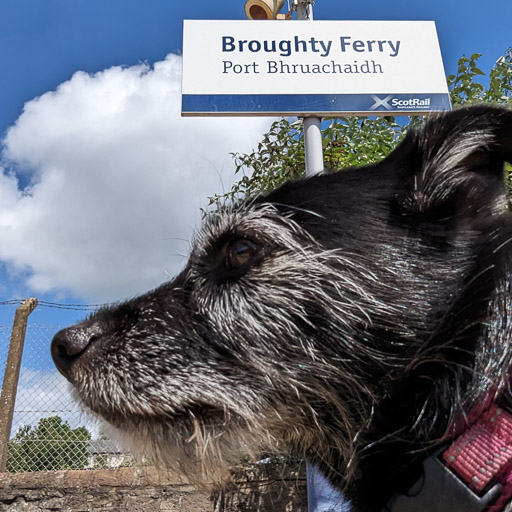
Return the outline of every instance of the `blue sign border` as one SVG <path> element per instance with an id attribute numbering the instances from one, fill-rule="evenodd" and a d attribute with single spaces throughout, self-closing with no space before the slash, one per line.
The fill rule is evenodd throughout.
<path id="1" fill-rule="evenodd" d="M 328 116 L 347 114 L 390 115 L 407 115 L 449 110 L 451 106 L 449 94 L 444 93 L 432 94 L 383 94 L 282 94 L 202 95 L 196 95 L 186 94 L 182 95 L 182 115 L 214 114 L 219 115 L 292 115 L 299 116 L 313 114 Z"/>

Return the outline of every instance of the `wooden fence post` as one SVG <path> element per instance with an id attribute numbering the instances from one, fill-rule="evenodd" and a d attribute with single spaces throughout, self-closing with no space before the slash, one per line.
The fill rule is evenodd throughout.
<path id="1" fill-rule="evenodd" d="M 1 392 L 0 397 L 0 472 L 5 472 L 6 467 L 8 442 L 12 423 L 20 370 L 27 323 L 29 315 L 37 306 L 37 298 L 27 298 L 16 310 L 13 324 L 9 349 Z"/>

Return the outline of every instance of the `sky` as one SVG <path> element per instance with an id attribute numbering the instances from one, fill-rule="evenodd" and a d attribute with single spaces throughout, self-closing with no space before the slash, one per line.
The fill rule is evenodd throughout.
<path id="1" fill-rule="evenodd" d="M 242 0 L 205 1 L 137 0 L 0 0 L 0 327 L 11 326 L 15 307 L 1 302 L 33 296 L 46 303 L 93 304 L 120 300 L 147 291 L 176 274 L 182 267 L 208 197 L 228 190 L 235 179 L 232 152 L 249 152 L 273 121 L 267 118 L 181 118 L 180 113 L 182 26 L 184 19 L 245 19 Z M 409 0 L 349 2 L 341 0 L 317 0 L 313 10 L 315 20 L 435 20 L 446 73 L 455 73 L 458 57 L 482 52 L 480 67 L 486 72 L 511 45 L 512 2 L 508 0 L 479 1 L 467 0 L 413 2 Z M 86 312 L 40 306 L 30 315 L 31 324 L 67 326 L 83 317 Z"/>

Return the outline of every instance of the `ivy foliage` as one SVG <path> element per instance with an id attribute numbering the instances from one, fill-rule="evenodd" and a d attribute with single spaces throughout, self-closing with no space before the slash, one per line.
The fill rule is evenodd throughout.
<path id="1" fill-rule="evenodd" d="M 282 118 L 273 122 L 270 129 L 251 153 L 233 153 L 236 171 L 240 178 L 225 195 L 210 197 L 210 205 L 218 206 L 222 202 L 259 194 L 276 188 L 287 180 L 303 176 L 305 172 L 304 139 L 302 120 L 293 120 Z M 359 116 L 323 119 L 322 138 L 325 168 L 334 170 L 342 168 L 369 164 L 379 161 L 392 151 L 404 135 L 409 126 L 415 126 L 421 123 L 421 118 L 415 117 L 407 118 L 399 123 L 393 116 L 385 116 L 374 118 Z M 446 76 L 453 108 L 465 104 L 487 102 L 512 105 L 512 48 L 509 48 L 496 62 L 487 76 L 477 65 L 482 54 L 476 53 L 469 57 L 463 56 L 458 61 L 457 74 Z M 512 185 L 512 178 L 507 173 L 508 182 Z"/>
<path id="2" fill-rule="evenodd" d="M 477 76 L 485 76 L 484 72 L 478 68 L 478 61 L 483 54 L 476 53 L 469 57 L 464 56 L 459 59 L 458 64 L 457 75 L 448 75 L 447 80 L 452 103 L 454 107 L 462 104 L 488 102 L 502 104 L 511 104 L 512 84 L 512 48 L 509 48 L 504 55 L 499 58 L 489 73 L 488 82 L 487 86 L 476 80 Z"/>

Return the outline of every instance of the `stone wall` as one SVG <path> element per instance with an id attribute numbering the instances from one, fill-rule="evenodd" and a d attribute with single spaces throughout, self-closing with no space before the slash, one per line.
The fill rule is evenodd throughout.
<path id="1" fill-rule="evenodd" d="M 166 511 L 171 512 L 307 512 L 306 483 L 303 469 L 279 466 L 274 464 L 257 464 L 238 468 L 234 472 L 235 484 L 231 490 L 219 492 L 201 492 L 189 484 L 151 468 L 126 468 L 107 470 L 40 472 L 36 473 L 0 474 L 0 511 L 25 512 L 111 512 L 115 511 L 146 512 Z"/>

